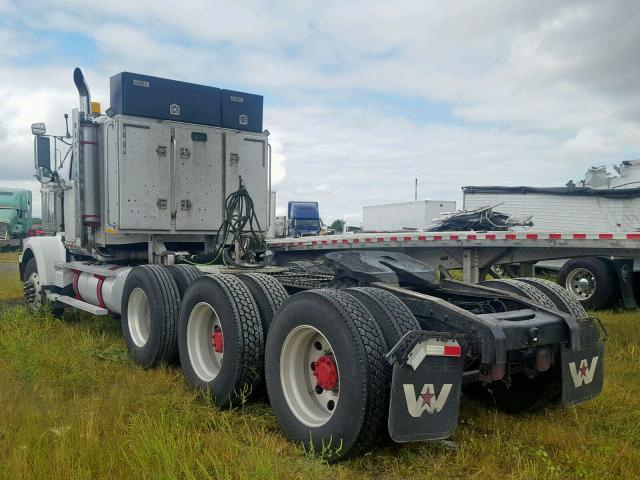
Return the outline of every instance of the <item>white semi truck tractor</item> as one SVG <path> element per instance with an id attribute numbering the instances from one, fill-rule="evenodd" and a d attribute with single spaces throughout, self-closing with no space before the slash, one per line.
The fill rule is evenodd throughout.
<path id="1" fill-rule="evenodd" d="M 540 279 L 498 280 L 481 286 L 461 283 L 439 274 L 436 267 L 391 249 L 341 250 L 337 246 L 323 255 L 327 269 L 312 273 L 277 266 L 262 236 L 270 226 L 270 160 L 267 130 L 262 131 L 262 100 L 259 96 L 124 72 L 111 78 L 111 105 L 103 115 L 91 98 L 83 74 L 76 68 L 74 78 L 81 104 L 71 112 L 71 132 L 60 136 L 47 136 L 44 124 L 33 124 L 37 178 L 42 181 L 50 236 L 26 238 L 19 264 L 27 303 L 35 309 L 47 304 L 56 314 L 67 306 L 94 314 L 120 316 L 125 345 L 134 361 L 147 368 L 179 360 L 187 384 L 210 395 L 219 408 L 239 403 L 266 386 L 270 403 L 285 435 L 334 461 L 368 451 L 382 438 L 401 442 L 445 439 L 456 429 L 462 391 L 511 412 L 527 411 L 556 403 L 572 405 L 592 398 L 602 390 L 604 349 L 601 326 L 562 287 Z M 52 160 L 51 153 L 65 148 L 69 151 Z"/>

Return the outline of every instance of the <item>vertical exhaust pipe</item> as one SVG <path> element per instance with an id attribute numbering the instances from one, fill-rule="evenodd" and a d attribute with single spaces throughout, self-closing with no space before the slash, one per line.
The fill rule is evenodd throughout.
<path id="1" fill-rule="evenodd" d="M 80 68 L 76 67 L 74 70 L 73 76 L 74 82 L 79 94 L 80 100 L 80 111 L 88 115 L 90 114 L 90 92 L 84 76 Z"/>
<path id="2" fill-rule="evenodd" d="M 93 235 L 93 231 L 100 225 L 100 169 L 98 149 L 98 128 L 91 120 L 90 93 L 86 80 L 80 68 L 75 68 L 73 76 L 75 85 L 78 91 L 80 100 L 79 119 L 74 119 L 74 134 L 77 139 L 77 147 L 78 175 L 78 183 L 82 200 L 82 209 L 80 213 L 82 224 L 87 230 L 87 235 L 82 240 L 82 247 L 87 248 Z"/>

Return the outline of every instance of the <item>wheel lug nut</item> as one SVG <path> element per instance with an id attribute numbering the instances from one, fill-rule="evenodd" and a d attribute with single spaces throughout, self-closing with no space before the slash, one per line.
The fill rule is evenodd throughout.
<path id="1" fill-rule="evenodd" d="M 316 385 L 315 390 L 315 392 L 319 395 L 323 393 L 323 388 L 318 385 Z"/>
<path id="2" fill-rule="evenodd" d="M 310 367 L 312 371 L 315 371 L 315 366 L 316 368 L 315 362 L 311 362 Z"/>

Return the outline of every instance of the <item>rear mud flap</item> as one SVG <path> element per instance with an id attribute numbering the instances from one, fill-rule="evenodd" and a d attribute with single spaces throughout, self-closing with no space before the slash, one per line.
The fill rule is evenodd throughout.
<path id="1" fill-rule="evenodd" d="M 405 350 L 406 354 L 397 356 L 393 368 L 388 426 L 390 436 L 396 442 L 403 442 L 446 439 L 452 435 L 458 422 L 463 366 L 463 359 L 460 353 L 461 349 L 456 341 L 437 334 L 437 338 L 427 336 L 428 332 L 421 332 Z M 449 345 L 456 345 L 457 356 L 448 356 L 429 353 L 435 351 L 434 342 Z"/>
<path id="2" fill-rule="evenodd" d="M 575 351 L 570 350 L 564 345 L 561 350 L 562 378 L 562 401 L 563 405 L 571 405 L 583 402 L 597 396 L 601 391 L 603 387 L 604 371 L 604 342 L 599 342 Z"/>

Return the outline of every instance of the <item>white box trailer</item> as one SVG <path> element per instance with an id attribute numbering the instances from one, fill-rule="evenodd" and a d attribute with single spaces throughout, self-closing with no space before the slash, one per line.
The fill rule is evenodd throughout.
<path id="1" fill-rule="evenodd" d="M 593 234 L 603 239 L 608 239 L 621 232 L 627 232 L 635 238 L 640 227 L 640 160 L 622 162 L 619 166 L 614 167 L 619 176 L 610 176 L 604 167 L 595 167 L 588 170 L 584 180 L 579 181 L 577 185 L 571 181 L 565 187 L 491 186 L 463 186 L 463 208 L 468 210 L 486 206 L 496 206 L 499 211 L 515 216 L 532 216 L 535 231 L 559 233 L 581 231 L 586 235 Z M 637 257 L 628 257 L 623 254 L 539 262 L 536 267 L 551 270 L 558 270 L 558 281 L 590 308 L 605 308 L 615 303 L 621 295 L 627 306 L 631 304 L 625 299 L 624 289 L 618 287 L 616 262 L 627 263 L 628 276 L 636 277 L 636 282 L 640 280 L 640 262 Z"/>
<path id="2" fill-rule="evenodd" d="M 404 229 L 419 229 L 428 226 L 434 218 L 438 217 L 441 213 L 456 211 L 456 201 L 430 200 L 421 200 L 421 201 L 365 206 L 363 208 L 363 230 L 371 232 L 396 231 L 400 231 Z"/>
<path id="3" fill-rule="evenodd" d="M 498 205 L 497 210 L 515 216 L 533 216 L 533 222 L 536 230 L 553 231 L 618 232 L 640 230 L 640 189 L 622 189 L 618 190 L 592 189 L 587 187 L 567 188 L 501 187 L 481 187 L 471 186 L 463 188 L 463 209 L 471 210 L 486 206 Z"/>

